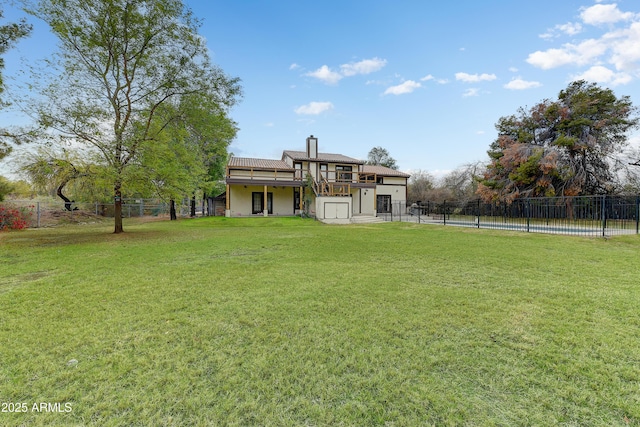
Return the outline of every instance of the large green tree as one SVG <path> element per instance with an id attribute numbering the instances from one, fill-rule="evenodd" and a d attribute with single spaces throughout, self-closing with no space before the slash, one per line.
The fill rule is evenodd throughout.
<path id="1" fill-rule="evenodd" d="M 486 201 L 503 199 L 508 201 L 520 197 L 551 196 L 612 193 L 617 190 L 619 170 L 627 164 L 621 158 L 627 144 L 628 132 L 639 125 L 636 110 L 628 96 L 616 97 L 613 91 L 584 81 L 576 81 L 560 92 L 557 101 L 546 100 L 527 110 L 520 108 L 517 115 L 500 118 L 496 126 L 498 137 L 488 152 L 491 161 L 478 185 L 478 194 Z"/>
<path id="2" fill-rule="evenodd" d="M 32 27 L 23 19 L 16 23 L 7 23 L 0 26 L 0 97 L 4 93 L 5 85 L 3 77 L 3 72 L 5 64 L 3 56 L 9 49 L 13 47 L 18 40 L 28 35 L 31 31 Z M 0 159 L 4 158 L 11 150 L 10 141 L 19 141 L 18 137 L 8 129 L 0 128 Z M 0 98 L 0 108 L 8 104 L 6 100 L 1 97 Z M 0 19 L 3 19 L 3 10 L 0 8 Z"/>
<path id="3" fill-rule="evenodd" d="M 144 144 L 140 151 L 138 172 L 145 178 L 141 180 L 149 184 L 156 195 L 172 201 L 180 197 L 190 197 L 192 201 L 192 210 L 195 211 L 195 194 L 211 194 L 223 176 L 227 155 L 227 149 L 237 133 L 236 123 L 228 117 L 227 113 L 208 98 L 195 93 L 179 100 L 179 106 L 169 102 L 162 106 L 156 118 L 156 125 L 163 126 L 163 132 L 159 133 L 163 139 L 162 145 L 156 142 Z"/>
<path id="4" fill-rule="evenodd" d="M 368 159 L 365 164 L 372 165 L 378 165 L 387 167 L 395 170 L 399 169 L 395 159 L 391 157 L 388 151 L 384 148 L 378 146 L 371 149 L 368 154 Z"/>
<path id="5" fill-rule="evenodd" d="M 137 177 L 139 171 L 132 173 L 136 168 L 145 167 L 139 162 L 142 151 L 154 144 L 166 144 L 168 139 L 164 134 L 168 126 L 184 115 L 182 100 L 196 94 L 226 112 L 241 96 L 240 79 L 230 77 L 211 62 L 204 39 L 198 33 L 199 24 L 180 0 L 41 0 L 31 12 L 49 24 L 53 33 L 60 39 L 60 64 L 55 79 L 43 94 L 49 102 L 41 103 L 38 110 L 41 123 L 49 128 L 51 138 L 65 138 L 89 147 L 101 156 L 104 165 L 108 167 L 114 196 L 115 234 L 123 231 L 121 215 L 123 189 L 128 177 Z M 171 104 L 175 114 L 167 114 L 166 104 Z"/>

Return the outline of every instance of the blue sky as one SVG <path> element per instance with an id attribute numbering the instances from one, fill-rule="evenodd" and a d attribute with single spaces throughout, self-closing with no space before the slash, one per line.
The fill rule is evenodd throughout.
<path id="1" fill-rule="evenodd" d="M 640 105 L 640 3 L 636 0 L 603 1 L 549 0 L 464 0 L 445 2 L 426 1 L 332 0 L 319 1 L 189 0 L 185 2 L 202 21 L 201 34 L 207 39 L 213 60 L 229 74 L 241 78 L 245 96 L 231 114 L 241 130 L 229 150 L 239 157 L 280 158 L 283 149 L 303 149 L 306 136 L 317 135 L 320 150 L 365 159 L 370 148 L 380 146 L 387 149 L 403 171 L 423 170 L 439 175 L 467 163 L 486 160 L 486 150 L 497 135 L 494 126 L 499 118 L 548 98 L 552 99 L 573 80 L 583 78 L 613 89 L 617 95 L 629 95 L 634 103 Z M 55 50 L 55 41 L 43 25 L 37 25 L 34 34 L 6 57 L 6 77 L 19 73 L 22 62 L 44 57 Z M 7 20 L 15 19 L 18 13 L 8 8 L 4 10 Z"/>

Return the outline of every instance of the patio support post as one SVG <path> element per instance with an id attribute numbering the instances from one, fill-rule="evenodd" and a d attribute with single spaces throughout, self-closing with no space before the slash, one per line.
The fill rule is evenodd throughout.
<path id="1" fill-rule="evenodd" d="M 226 184 L 226 192 L 225 197 L 226 195 L 225 206 L 225 215 L 226 217 L 230 217 L 231 216 L 230 209 L 230 185 L 228 184 Z"/>
<path id="2" fill-rule="evenodd" d="M 268 192 L 267 194 L 268 186 L 266 185 L 264 185 L 264 189 L 263 208 L 263 216 L 268 216 Z"/>

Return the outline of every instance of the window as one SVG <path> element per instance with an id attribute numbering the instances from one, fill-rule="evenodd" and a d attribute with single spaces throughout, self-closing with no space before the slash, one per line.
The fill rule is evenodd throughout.
<path id="1" fill-rule="evenodd" d="M 300 204 L 301 198 L 300 189 L 295 187 L 293 189 L 294 193 L 293 202 L 293 206 L 294 212 L 299 209 L 300 209 Z"/>
<path id="2" fill-rule="evenodd" d="M 264 209 L 264 192 L 252 192 L 252 214 L 258 214 L 263 213 Z M 273 214 L 273 193 L 269 192 L 267 195 L 267 202 L 268 214 Z"/>
<path id="3" fill-rule="evenodd" d="M 300 179 L 300 181 L 303 177 L 302 170 L 302 163 L 300 162 L 294 162 L 295 175 L 295 179 Z"/>
<path id="4" fill-rule="evenodd" d="M 352 170 L 352 166 L 340 165 L 336 165 L 335 170 L 336 168 L 336 180 L 339 181 L 351 181 L 352 179 L 352 174 L 350 173 L 344 172 L 346 171 L 351 172 Z"/>
<path id="5" fill-rule="evenodd" d="M 382 213 L 391 213 L 391 195 L 377 195 L 377 212 Z"/>
<path id="6" fill-rule="evenodd" d="M 320 174 L 322 178 L 327 179 L 328 179 L 328 164 L 324 163 L 321 163 L 320 166 Z"/>
<path id="7" fill-rule="evenodd" d="M 384 184 L 383 177 L 381 176 L 377 176 L 376 180 L 376 184 Z"/>

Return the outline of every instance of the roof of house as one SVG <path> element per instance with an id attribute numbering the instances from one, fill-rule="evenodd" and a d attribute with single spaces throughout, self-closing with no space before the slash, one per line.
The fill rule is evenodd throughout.
<path id="1" fill-rule="evenodd" d="M 301 151 L 285 150 L 282 157 L 287 156 L 294 160 L 299 161 L 323 161 L 335 163 L 342 163 L 361 164 L 365 163 L 363 161 L 353 158 L 339 154 L 325 153 L 317 153 L 317 158 L 310 158 L 306 151 Z"/>
<path id="2" fill-rule="evenodd" d="M 363 172 L 372 173 L 379 175 L 385 176 L 402 177 L 409 178 L 411 174 L 409 174 L 396 170 L 383 166 L 375 165 L 363 165 Z"/>
<path id="3" fill-rule="evenodd" d="M 288 150 L 283 152 L 283 157 L 286 155 L 297 161 L 323 161 L 337 163 L 342 163 L 363 164 L 363 172 L 372 173 L 383 176 L 410 178 L 410 174 L 379 165 L 367 165 L 362 161 L 338 154 L 322 153 L 318 153 L 318 157 L 314 159 L 309 158 L 306 152 L 300 151 L 292 151 Z M 270 170 L 282 170 L 291 171 L 295 169 L 282 160 L 236 157 L 235 156 L 230 158 L 228 166 L 232 168 L 246 168 Z"/>
<path id="4" fill-rule="evenodd" d="M 228 164 L 229 167 L 237 167 L 257 169 L 280 170 L 295 170 L 285 162 L 281 160 L 264 159 L 254 158 L 231 157 Z"/>

